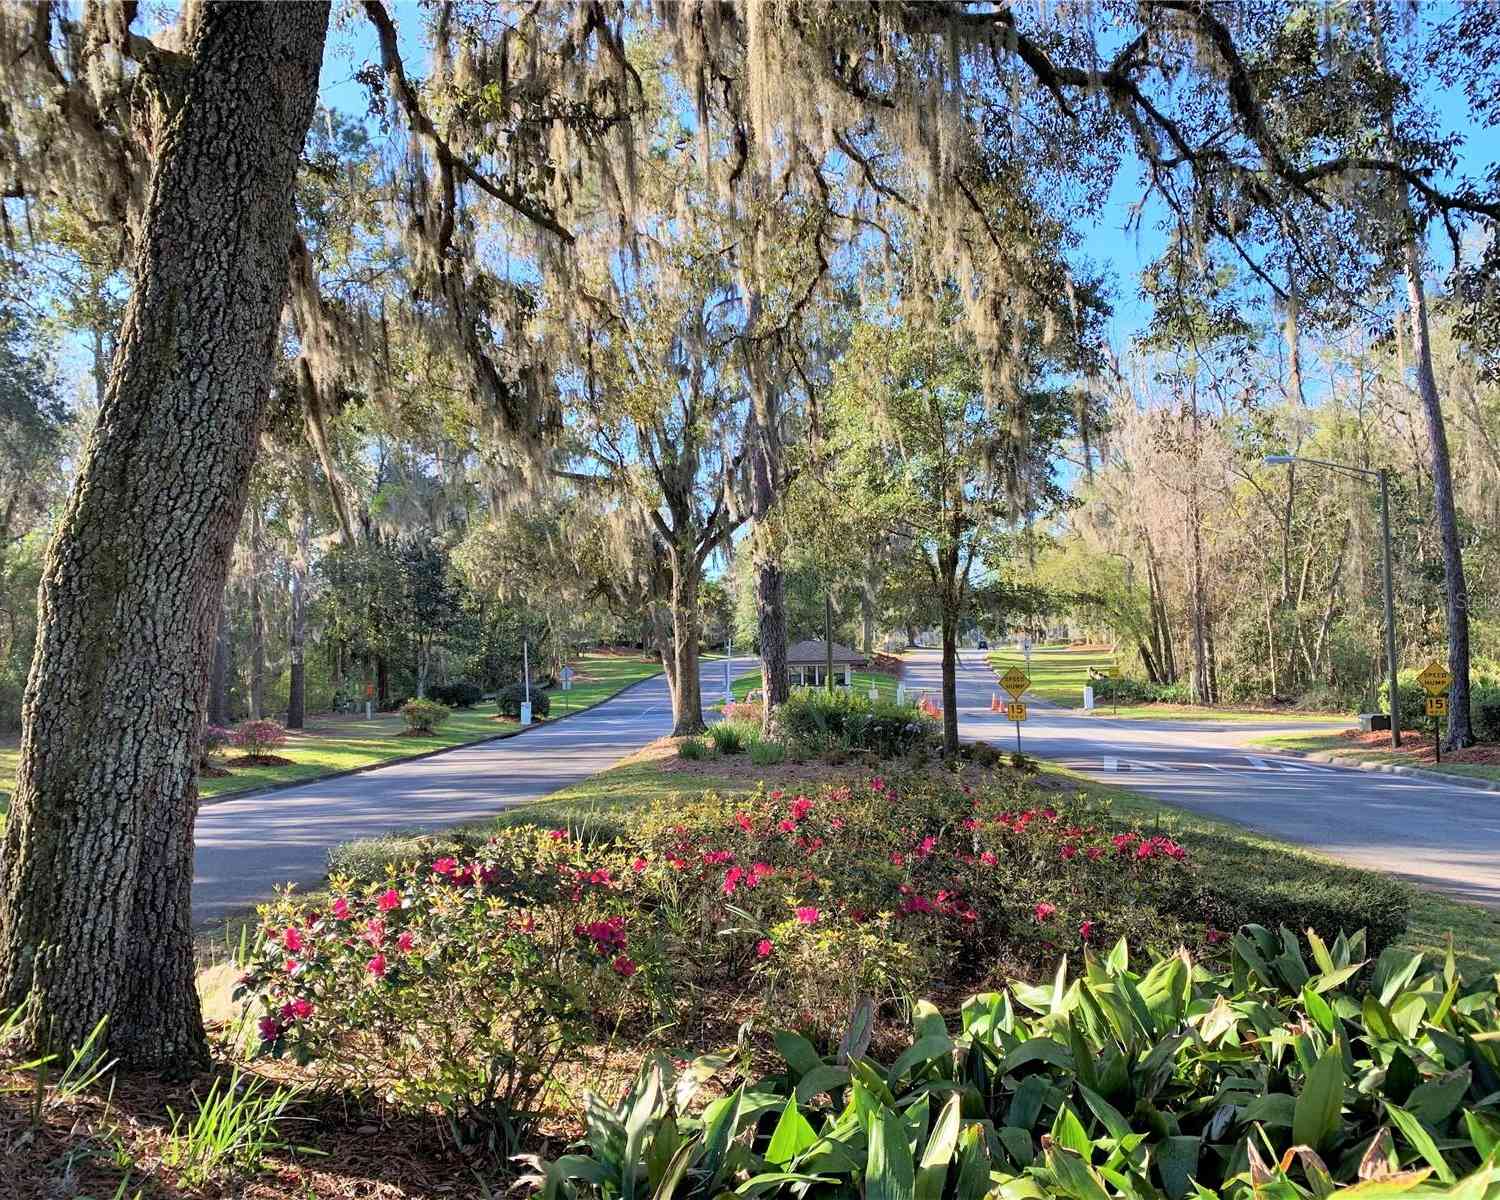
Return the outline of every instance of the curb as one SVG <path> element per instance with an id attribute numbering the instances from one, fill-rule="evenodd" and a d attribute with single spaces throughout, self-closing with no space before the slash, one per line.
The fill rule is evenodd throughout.
<path id="1" fill-rule="evenodd" d="M 432 758 L 449 752 L 521 736 L 536 729 L 554 726 L 566 720 L 586 713 L 621 696 L 639 686 L 656 679 L 660 672 L 639 679 L 584 707 L 569 712 L 558 718 L 503 732 L 410 755 L 393 758 L 359 767 L 350 768 L 285 783 L 268 784 L 199 799 L 199 807 L 267 795 L 371 772 L 402 764 Z"/>
<path id="2" fill-rule="evenodd" d="M 1489 781 L 1477 778 L 1396 764 L 1355 761 L 1334 751 L 1297 751 L 1278 748 L 1269 752 L 1352 769 L 1401 776 L 1491 793 L 1500 792 L 1500 781 Z"/>

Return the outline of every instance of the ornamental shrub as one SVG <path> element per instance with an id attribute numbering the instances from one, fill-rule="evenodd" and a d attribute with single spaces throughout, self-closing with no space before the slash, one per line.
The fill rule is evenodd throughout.
<path id="1" fill-rule="evenodd" d="M 794 688 L 787 701 L 776 711 L 784 734 L 800 753 L 817 754 L 833 749 L 869 751 L 882 758 L 892 758 L 935 746 L 941 734 L 937 722 L 915 709 L 882 700 L 871 701 L 866 695 L 822 689 Z"/>
<path id="2" fill-rule="evenodd" d="M 451 714 L 450 708 L 433 700 L 421 699 L 412 699 L 404 704 L 400 711 L 409 732 L 429 735 L 434 733 L 447 719 Z"/>
<path id="3" fill-rule="evenodd" d="M 469 709 L 484 699 L 484 689 L 477 684 L 465 681 L 459 681 L 428 687 L 428 698 L 450 708 Z"/>
<path id="4" fill-rule="evenodd" d="M 526 699 L 526 686 L 522 683 L 515 683 L 501 689 L 497 694 L 497 709 L 500 716 L 518 720 L 520 716 L 521 705 Z M 530 691 L 533 718 L 546 717 L 550 711 L 550 699 L 547 693 L 541 690 L 537 683 L 532 683 Z"/>
<path id="5" fill-rule="evenodd" d="M 311 909 L 289 894 L 262 908 L 258 945 L 237 989 L 257 1017 L 262 1053 L 313 1063 L 345 1089 L 368 1092 L 414 1110 L 435 1106 L 450 1117 L 463 1142 L 508 1157 L 534 1131 L 541 1097 L 559 1066 L 573 1061 L 593 1031 L 591 1021 L 618 1012 L 637 969 L 630 955 L 635 922 L 620 912 L 603 880 L 622 873 L 581 867 L 576 846 L 540 830 L 517 829 L 486 844 L 474 859 L 439 858 L 359 889 L 346 879 L 332 880 L 332 906 Z"/>
<path id="6" fill-rule="evenodd" d="M 870 1010 L 859 1005 L 837 1050 L 826 1054 L 790 1029 L 775 1031 L 772 1059 L 724 1054 L 683 1065 L 650 1059 L 617 1109 L 592 1096 L 583 1113 L 584 1139 L 566 1159 L 532 1161 L 541 1195 L 596 1200 L 655 1190 L 670 1163 L 697 1165 L 672 1180 L 675 1200 L 711 1200 L 750 1178 L 762 1200 L 808 1195 L 807 1180 L 827 1196 L 1066 1197 L 1075 1200 L 1246 1200 L 1340 1196 L 1487 1197 L 1500 1188 L 1500 1128 L 1493 1091 L 1500 1059 L 1493 1047 L 1500 1006 L 1494 977 L 1469 990 L 1458 980 L 1453 957 L 1429 965 L 1414 951 L 1389 949 L 1369 968 L 1362 936 L 1325 941 L 1251 926 L 1233 938 L 1230 970 L 1180 952 L 1143 960 L 1124 945 L 1059 966 L 1055 980 L 969 996 L 950 1017 L 926 1001 L 912 1005 L 909 1034 L 872 1049 Z M 708 1082 L 720 1097 L 690 1116 L 686 1099 Z"/>
<path id="7" fill-rule="evenodd" d="M 231 730 L 221 726 L 209 724 L 205 729 L 200 756 L 200 766 L 207 767 L 224 752 L 225 748 L 233 743 L 233 735 Z"/>
<path id="8" fill-rule="evenodd" d="M 245 755 L 252 757 L 267 756 L 284 745 L 287 739 L 287 731 L 278 723 L 271 720 L 261 719 L 242 722 L 230 734 L 230 743 Z"/>

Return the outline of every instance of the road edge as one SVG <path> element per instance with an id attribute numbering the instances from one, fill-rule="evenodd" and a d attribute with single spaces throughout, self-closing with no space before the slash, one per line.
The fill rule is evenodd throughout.
<path id="1" fill-rule="evenodd" d="M 664 672 L 660 670 L 624 686 L 615 692 L 592 703 L 555 719 L 535 723 L 531 725 L 415 754 L 284 783 L 270 784 L 199 799 L 199 807 L 257 797 L 354 776 L 435 757 L 454 751 L 518 737 L 537 729 L 553 726 L 591 711 L 616 699 L 635 688 L 656 679 Z"/>
<path id="2" fill-rule="evenodd" d="M 1491 793 L 1500 792 L 1500 781 L 1489 781 L 1477 778 L 1396 764 L 1353 760 L 1335 751 L 1300 751 L 1278 748 L 1262 748 L 1265 752 L 1284 755 L 1351 769 L 1401 776 Z"/>

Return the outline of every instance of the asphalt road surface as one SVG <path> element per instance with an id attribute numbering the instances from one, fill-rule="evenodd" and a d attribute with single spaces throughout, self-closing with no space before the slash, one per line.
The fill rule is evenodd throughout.
<path id="1" fill-rule="evenodd" d="M 1197 812 L 1229 820 L 1318 849 L 1354 864 L 1385 871 L 1465 900 L 1500 908 L 1500 794 L 1463 786 L 1322 764 L 1246 745 L 1274 731 L 1320 729 L 1311 723 L 1150 720 L 1116 720 L 1032 702 L 1021 734 L 1024 752 Z M 981 653 L 965 650 L 958 674 L 959 730 L 963 739 L 984 739 L 1007 751 L 1015 746 L 1015 725 L 988 710 L 992 692 L 1000 690 Z M 941 703 L 939 652 L 919 651 L 907 655 L 906 685 L 928 688 Z"/>
<path id="2" fill-rule="evenodd" d="M 205 803 L 197 817 L 193 911 L 197 924 L 221 919 L 269 897 L 275 885 L 290 882 L 306 885 L 320 881 L 326 870 L 328 849 L 343 841 L 417 827 L 432 828 L 481 819 L 506 807 L 545 796 L 599 772 L 671 730 L 671 708 L 664 676 L 656 676 L 594 708 L 519 735 L 339 778 L 260 795 Z M 704 662 L 702 672 L 705 705 L 723 694 L 724 661 Z M 754 659 L 736 659 L 733 668 L 736 675 L 755 668 Z"/>

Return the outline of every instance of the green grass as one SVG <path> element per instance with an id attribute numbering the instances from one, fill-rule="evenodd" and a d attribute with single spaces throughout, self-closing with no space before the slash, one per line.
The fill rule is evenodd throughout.
<path id="1" fill-rule="evenodd" d="M 1068 769 L 1043 763 L 1042 775 L 1089 793 L 1091 800 L 1107 802 L 1111 812 L 1129 821 L 1165 831 L 1188 847 L 1194 860 L 1229 879 L 1288 879 L 1295 884 L 1299 876 L 1313 883 L 1335 871 L 1350 871 L 1332 858 L 1236 824 L 1178 808 L 1121 787 L 1100 783 Z M 1433 891 L 1413 887 L 1408 929 L 1399 943 L 1437 956 L 1445 952 L 1449 933 L 1454 938 L 1455 956 L 1466 977 L 1470 978 L 1500 970 L 1500 914 L 1481 906 L 1459 902 Z"/>
<path id="2" fill-rule="evenodd" d="M 1317 723 L 1339 719 L 1343 714 L 1324 713 L 1279 709 L 1230 709 L 1191 705 L 1168 704 L 1164 703 L 1123 705 L 1116 709 L 1105 702 L 1096 706 L 1093 716 L 1104 719 L 1197 720 L 1225 723 L 1253 723 L 1271 720 L 1300 723 L 1306 722 Z"/>
<path id="3" fill-rule="evenodd" d="M 1043 699 L 1065 707 L 1080 707 L 1083 702 L 1083 688 L 1088 683 L 1090 668 L 1106 672 L 1114 660 L 1108 651 L 1033 646 L 1029 674 L 1032 684 L 1023 699 Z M 1026 671 L 1026 657 L 1019 650 L 1003 648 L 988 652 L 988 660 L 999 676 L 1012 666 Z"/>
<path id="4" fill-rule="evenodd" d="M 1255 746 L 1298 753 L 1331 752 L 1341 761 L 1352 763 L 1372 763 L 1410 766 L 1456 776 L 1500 782 L 1500 766 L 1468 763 L 1433 762 L 1412 749 L 1393 750 L 1351 745 L 1348 741 L 1336 735 L 1310 734 L 1279 734 L 1256 739 Z"/>
<path id="5" fill-rule="evenodd" d="M 895 702 L 898 680 L 892 676 L 855 670 L 852 674 L 852 690 L 858 695 L 867 695 L 872 684 L 878 689 L 881 700 Z M 731 690 L 735 700 L 744 700 L 750 691 L 763 687 L 761 671 L 754 671 L 732 681 Z M 717 698 L 718 692 L 714 691 L 711 695 L 706 692 L 706 698 L 710 700 Z M 838 673 L 837 680 L 841 685 L 842 673 Z"/>

